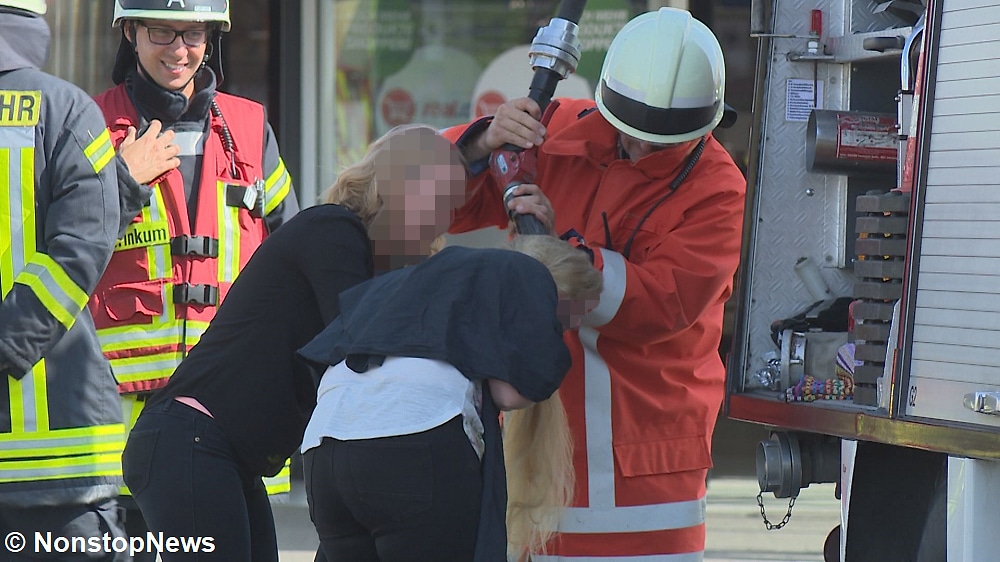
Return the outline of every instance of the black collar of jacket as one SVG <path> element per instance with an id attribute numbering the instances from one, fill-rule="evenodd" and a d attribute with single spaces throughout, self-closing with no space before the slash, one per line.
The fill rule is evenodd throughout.
<path id="1" fill-rule="evenodd" d="M 203 122 L 208 116 L 210 107 L 216 93 L 216 81 L 214 71 L 209 67 L 203 67 L 195 77 L 195 91 L 190 100 L 181 93 L 167 90 L 145 78 L 135 69 L 129 72 L 125 81 L 127 90 L 139 113 L 147 120 L 158 119 L 166 125 L 181 122 Z"/>

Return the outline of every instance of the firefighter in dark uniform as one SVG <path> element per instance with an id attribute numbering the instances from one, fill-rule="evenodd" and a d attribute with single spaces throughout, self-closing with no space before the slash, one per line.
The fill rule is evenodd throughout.
<path id="1" fill-rule="evenodd" d="M 127 552 L 114 552 L 127 544 L 116 499 L 122 480 L 118 452 L 125 436 L 115 380 L 99 345 L 87 302 L 111 256 L 120 221 L 115 154 L 101 111 L 87 94 L 71 84 L 40 71 L 48 52 L 49 29 L 44 19 L 45 0 L 0 0 L 0 511 L 0 535 L 5 537 L 2 560 L 128 561 Z"/>

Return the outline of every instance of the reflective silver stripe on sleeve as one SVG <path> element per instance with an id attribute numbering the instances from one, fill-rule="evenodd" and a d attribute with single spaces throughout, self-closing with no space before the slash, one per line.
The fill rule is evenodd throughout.
<path id="1" fill-rule="evenodd" d="M 70 328 L 78 315 L 86 305 L 88 298 L 87 293 L 72 281 L 61 265 L 46 254 L 38 252 L 34 256 L 14 281 L 29 286 L 50 313 L 64 325 L 66 329 Z"/>
<path id="2" fill-rule="evenodd" d="M 598 306 L 586 315 L 583 320 L 583 325 L 597 327 L 606 324 L 612 320 L 618 312 L 624 299 L 626 287 L 626 262 L 621 254 L 605 249 L 600 249 L 603 260 L 603 288 Z"/>

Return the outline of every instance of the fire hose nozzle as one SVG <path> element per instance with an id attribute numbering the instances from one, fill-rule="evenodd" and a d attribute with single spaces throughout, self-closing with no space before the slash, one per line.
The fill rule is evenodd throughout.
<path id="1" fill-rule="evenodd" d="M 578 25 L 571 21 L 559 17 L 550 19 L 549 24 L 539 29 L 531 44 L 529 52 L 529 62 L 533 69 L 543 68 L 556 72 L 564 79 L 575 71 L 579 62 L 581 53 L 581 44 L 578 38 Z"/>

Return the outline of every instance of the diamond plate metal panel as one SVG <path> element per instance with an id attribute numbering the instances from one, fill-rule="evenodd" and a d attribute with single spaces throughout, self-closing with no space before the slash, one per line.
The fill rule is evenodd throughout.
<path id="1" fill-rule="evenodd" d="M 763 354 L 777 349 L 770 336 L 770 324 L 775 320 L 793 316 L 812 304 L 812 298 L 793 268 L 799 257 L 810 257 L 820 268 L 821 275 L 835 296 L 851 296 L 855 276 L 847 267 L 854 257 L 845 255 L 846 239 L 856 234 L 847 232 L 847 177 L 806 172 L 806 122 L 786 120 L 786 84 L 789 79 L 817 80 L 823 83 L 822 109 L 845 110 L 850 106 L 851 64 L 789 60 L 788 54 L 805 52 L 811 9 L 822 8 L 824 18 L 824 34 L 829 37 L 843 37 L 858 32 L 898 29 L 898 33 L 909 32 L 904 23 L 890 14 L 875 14 L 876 2 L 846 2 L 824 3 L 796 0 L 777 0 L 773 33 L 798 37 L 774 37 L 769 55 L 769 71 L 764 102 L 766 109 L 760 154 L 761 163 L 754 205 L 756 216 L 751 238 L 753 263 L 747 265 L 750 282 L 748 300 L 749 311 L 744 378 L 764 366 Z"/>
<path id="2" fill-rule="evenodd" d="M 849 295 L 852 289 L 852 275 L 838 267 L 844 265 L 843 248 L 847 185 L 844 177 L 806 172 L 806 122 L 786 120 L 786 83 L 790 79 L 820 80 L 824 84 L 823 108 L 838 108 L 846 106 L 847 76 L 845 65 L 807 62 L 790 62 L 787 58 L 788 53 L 805 51 L 805 39 L 777 37 L 772 42 L 766 110 L 761 151 L 761 172 L 758 178 L 755 233 L 749 243 L 753 245 L 754 263 L 747 265 L 750 278 L 748 351 L 744 376 L 764 367 L 763 354 L 777 349 L 770 336 L 771 321 L 795 315 L 812 303 L 812 298 L 796 274 L 793 266 L 800 257 L 808 257 L 820 267 L 822 277 L 835 295 Z M 818 6 L 814 1 L 779 0 L 775 12 L 774 33 L 801 36 L 808 34 L 810 11 Z M 841 35 L 845 24 L 844 3 L 823 5 L 826 34 Z"/>

